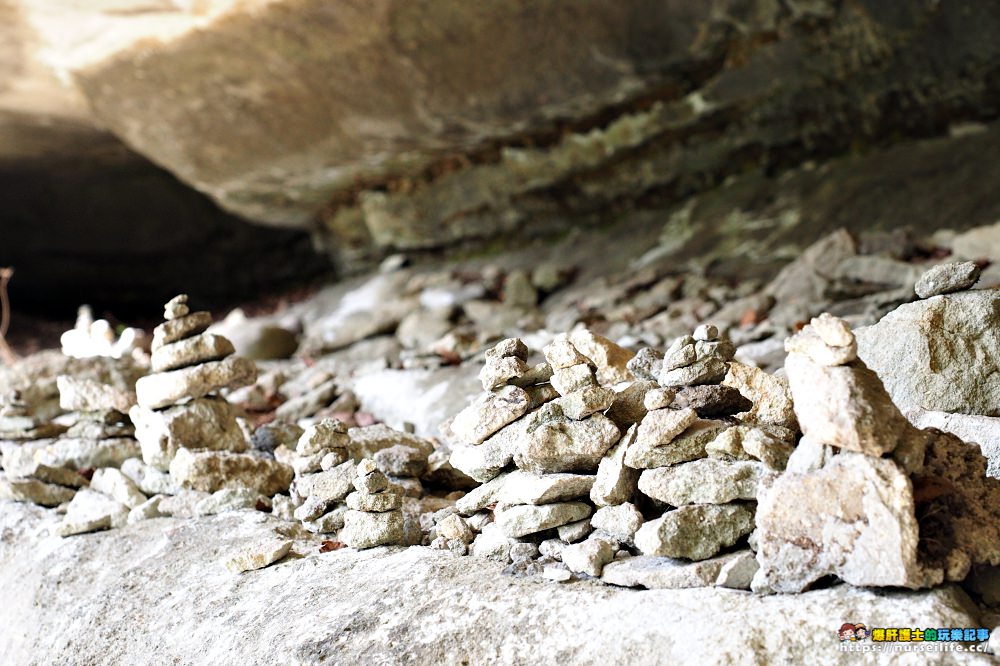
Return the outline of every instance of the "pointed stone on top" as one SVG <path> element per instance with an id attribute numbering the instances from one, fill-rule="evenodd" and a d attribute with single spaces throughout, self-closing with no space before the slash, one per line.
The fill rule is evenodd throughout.
<path id="1" fill-rule="evenodd" d="M 164 307 L 164 318 L 169 321 L 183 317 L 189 314 L 189 308 L 187 304 L 188 298 L 188 294 L 179 294 L 167 302 Z"/>

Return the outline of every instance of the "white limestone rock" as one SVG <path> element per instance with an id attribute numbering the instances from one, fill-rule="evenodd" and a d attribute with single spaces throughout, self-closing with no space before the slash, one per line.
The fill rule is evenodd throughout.
<path id="1" fill-rule="evenodd" d="M 581 420 L 598 412 L 603 412 L 611 407 L 615 399 L 616 394 L 612 389 L 596 386 L 592 386 L 575 391 L 555 400 L 566 417 L 575 420 Z"/>
<path id="2" fill-rule="evenodd" d="M 106 412 L 114 410 L 126 414 L 136 401 L 135 395 L 121 390 L 109 385 L 85 378 L 77 378 L 66 375 L 61 375 L 56 378 L 56 382 L 59 393 L 59 406 L 66 411 L 87 412 Z"/>
<path id="3" fill-rule="evenodd" d="M 923 274 L 915 284 L 914 291 L 919 298 L 924 299 L 939 295 L 970 289 L 979 280 L 982 270 L 976 263 L 971 261 L 940 264 L 932 268 Z"/>
<path id="4" fill-rule="evenodd" d="M 561 551 L 562 561 L 570 571 L 587 574 L 591 576 L 599 577 L 607 564 L 613 560 L 615 549 L 611 543 L 605 539 L 592 537 L 578 543 L 567 546 Z"/>
<path id="5" fill-rule="evenodd" d="M 74 489 L 34 479 L 23 479 L 11 478 L 0 471 L 0 499 L 18 502 L 29 502 L 43 506 L 52 507 L 58 506 L 73 499 L 76 493 Z"/>
<path id="6" fill-rule="evenodd" d="M 295 451 L 301 455 L 312 455 L 322 453 L 326 454 L 334 449 L 343 450 L 348 449 L 351 440 L 346 425 L 336 419 L 324 419 L 306 428 L 298 439 Z"/>
<path id="7" fill-rule="evenodd" d="M 706 457 L 706 447 L 729 425 L 723 421 L 697 419 L 684 431 L 663 445 L 652 447 L 642 447 L 637 443 L 629 447 L 625 459 L 625 464 L 635 469 L 649 469 L 673 465 Z"/>
<path id="8" fill-rule="evenodd" d="M 593 485 L 590 492 L 590 499 L 598 507 L 621 504 L 630 500 L 637 489 L 637 484 L 640 472 L 625 465 L 625 460 L 628 449 L 634 443 L 638 426 L 633 425 L 621 438 L 617 444 L 609 450 L 601 460 L 599 464 Z"/>
<path id="9" fill-rule="evenodd" d="M 201 500 L 195 505 L 194 510 L 197 515 L 214 515 L 230 511 L 249 510 L 256 510 L 260 508 L 269 508 L 272 504 L 267 497 L 251 489 L 239 487 L 237 488 L 224 488 L 213 493 L 208 497 Z"/>
<path id="10" fill-rule="evenodd" d="M 758 559 L 761 565 L 755 585 L 781 592 L 799 592 L 820 578 L 832 574 L 853 585 L 876 586 L 919 587 L 941 581 L 941 572 L 925 572 L 917 562 L 919 530 L 915 516 L 912 486 L 906 474 L 892 460 L 845 452 L 832 457 L 821 469 L 804 473 L 786 472 L 759 494 L 757 516 Z"/>
<path id="11" fill-rule="evenodd" d="M 761 480 L 774 477 L 761 463 L 744 461 L 727 462 L 710 458 L 706 458 L 686 463 L 643 471 L 638 482 L 638 489 L 648 497 L 676 507 L 691 504 L 724 504 L 737 500 L 755 500 Z"/>
<path id="12" fill-rule="evenodd" d="M 69 504 L 65 515 L 61 523 L 56 527 L 56 534 L 64 537 L 122 526 L 126 524 L 129 511 L 128 507 L 102 493 L 85 488 L 78 491 Z"/>
<path id="13" fill-rule="evenodd" d="M 730 553 L 694 562 L 686 560 L 646 555 L 628 558 L 607 564 L 603 570 L 602 581 L 608 584 L 625 587 L 640 587 L 648 589 L 681 589 L 714 586 L 724 567 L 739 559 L 740 553 Z"/>
<path id="14" fill-rule="evenodd" d="M 636 546 L 643 554 L 695 560 L 703 560 L 713 556 L 725 547 L 731 546 L 754 529 L 754 509 L 744 504 L 724 504 L 720 505 L 698 505 L 684 506 L 667 512 L 659 518 L 645 523 L 634 536 Z"/>
<path id="15" fill-rule="evenodd" d="M 275 535 L 267 538 L 259 539 L 243 545 L 234 553 L 225 559 L 223 563 L 226 569 L 237 574 L 261 569 L 274 563 L 287 555 L 293 544 L 292 540 Z"/>
<path id="16" fill-rule="evenodd" d="M 118 469 L 110 468 L 100 468 L 95 471 L 91 480 L 90 488 L 96 491 L 101 492 L 130 508 L 134 508 L 144 503 L 148 499 L 131 479 Z"/>
<path id="17" fill-rule="evenodd" d="M 401 544 L 404 537 L 403 513 L 399 510 L 371 513 L 354 510 L 348 510 L 344 515 L 344 527 L 341 533 L 341 538 L 344 543 L 353 548 L 362 549 L 385 545 Z"/>
<path id="18" fill-rule="evenodd" d="M 479 444 L 498 431 L 527 413 L 532 403 L 526 390 L 515 386 L 505 386 L 497 390 L 485 393 L 474 402 L 459 413 L 451 423 L 451 430 L 462 442 L 470 444 Z"/>
<path id="19" fill-rule="evenodd" d="M 590 515 L 591 509 L 588 505 L 581 502 L 562 502 L 537 506 L 533 505 L 521 505 L 505 507 L 502 511 L 499 506 L 495 513 L 496 523 L 506 536 L 510 538 L 516 538 L 521 537 L 584 519 Z"/>
<path id="20" fill-rule="evenodd" d="M 544 420 L 527 433 L 527 437 L 519 442 L 513 456 L 515 464 L 522 469 L 538 473 L 575 472 L 592 473 L 596 470 L 603 456 L 619 439 L 621 434 L 616 425 L 601 414 L 597 413 L 583 420 L 572 420 L 553 414 L 553 418 Z"/>
<path id="21" fill-rule="evenodd" d="M 130 525 L 142 521 L 163 516 L 160 510 L 160 505 L 165 496 L 159 495 L 154 495 L 141 504 L 131 509 L 128 514 L 126 522 Z"/>
<path id="22" fill-rule="evenodd" d="M 752 581 L 760 566 L 754 553 L 748 549 L 732 554 L 721 568 L 715 581 L 715 586 L 741 590 L 750 590 Z"/>
<path id="23" fill-rule="evenodd" d="M 635 505 L 628 503 L 618 505 L 601 507 L 591 517 L 591 524 L 594 529 L 612 537 L 620 543 L 631 544 L 636 531 L 642 526 L 644 519 L 642 514 Z"/>
<path id="24" fill-rule="evenodd" d="M 628 362 L 635 356 L 633 352 L 596 333 L 584 328 L 579 328 L 570 333 L 569 340 L 578 351 L 593 362 L 596 367 L 596 377 L 599 383 L 606 385 L 611 385 L 636 379 L 628 367 Z"/>
<path id="25" fill-rule="evenodd" d="M 220 335 L 207 332 L 160 346 L 151 355 L 151 368 L 154 373 L 166 372 L 213 361 L 219 361 L 235 353 L 235 348 L 228 339 Z"/>
<path id="26" fill-rule="evenodd" d="M 269 497 L 288 490 L 293 477 L 293 471 L 291 467 L 272 459 L 256 455 L 214 451 L 203 451 L 193 452 L 181 447 L 170 466 L 170 475 L 175 484 L 181 487 L 211 493 L 224 488 L 244 487 L 258 492 Z"/>
<path id="27" fill-rule="evenodd" d="M 984 351 L 1000 348 L 1000 291 L 981 290 L 948 294 L 902 305 L 875 324 L 855 331 L 859 347 L 859 356 L 871 370 L 877 373 L 895 404 L 905 413 L 917 409 L 1000 417 L 1000 357 Z"/>
<path id="28" fill-rule="evenodd" d="M 725 379 L 722 384 L 736 389 L 754 404 L 748 412 L 738 415 L 745 422 L 768 425 L 774 425 L 797 431 L 798 425 L 787 380 L 751 366 L 733 362 Z"/>
<path id="29" fill-rule="evenodd" d="M 878 376 L 858 360 L 848 365 L 827 366 L 816 363 L 804 354 L 793 352 L 788 355 L 785 367 L 794 400 L 794 408 L 803 433 L 817 442 L 877 457 L 892 451 L 903 442 L 917 436 L 916 430 L 908 423 L 893 403 Z"/>
<path id="30" fill-rule="evenodd" d="M 563 473 L 537 474 L 520 470 L 516 470 L 505 476 L 496 500 L 509 504 L 533 504 L 537 505 L 568 501 L 588 496 L 596 478 L 592 475 Z"/>
<path id="31" fill-rule="evenodd" d="M 257 369 L 253 361 L 239 357 L 230 357 L 223 360 L 146 376 L 139 379 L 136 384 L 137 401 L 139 405 L 148 409 L 157 409 L 166 407 L 186 398 L 198 398 L 224 388 L 239 388 L 253 383 L 256 378 Z"/>

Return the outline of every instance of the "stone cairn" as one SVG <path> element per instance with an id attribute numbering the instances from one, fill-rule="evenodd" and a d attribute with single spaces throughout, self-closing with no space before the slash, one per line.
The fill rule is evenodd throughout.
<path id="1" fill-rule="evenodd" d="M 380 545 L 413 544 L 419 542 L 419 534 L 407 538 L 401 509 L 405 497 L 420 498 L 426 494 L 421 478 L 431 471 L 428 459 L 433 450 L 431 443 L 410 433 L 393 429 L 383 424 L 350 428 L 337 419 L 323 419 L 306 427 L 296 441 L 278 446 L 275 450 L 276 457 L 290 465 L 296 473 L 288 497 L 275 497 L 274 513 L 300 522 L 307 531 L 359 548 L 368 548 Z M 346 518 L 354 512 L 392 514 L 375 517 L 354 517 L 354 530 L 346 529 Z M 384 478 L 387 490 L 375 490 L 373 485 L 359 487 L 358 483 L 379 485 Z"/>
<path id="2" fill-rule="evenodd" d="M 786 472 L 761 493 L 757 519 L 760 569 L 752 585 L 757 591 L 799 592 L 828 574 L 858 586 L 928 587 L 945 580 L 962 581 L 976 564 L 1000 564 L 1000 481 L 986 475 L 987 462 L 977 447 L 936 429 L 918 430 L 907 421 L 893 403 L 878 377 L 857 356 L 856 337 L 844 321 L 824 314 L 786 342 L 786 370 L 803 436 L 788 463 Z M 968 284 L 974 283 L 975 267 L 967 267 L 960 277 Z M 940 289 L 942 270 L 925 281 Z"/>
<path id="3" fill-rule="evenodd" d="M 347 496 L 346 502 L 349 509 L 344 515 L 344 528 L 341 535 L 343 542 L 348 546 L 360 549 L 402 543 L 404 534 L 403 515 L 401 510 L 402 498 L 390 485 L 388 478 L 379 470 L 373 460 L 364 459 L 357 466 L 357 474 L 352 483 L 356 490 Z"/>
<path id="4" fill-rule="evenodd" d="M 527 349 L 519 339 L 504 340 L 486 354 L 486 363 L 480 375 L 485 393 L 454 418 L 449 428 L 458 440 L 451 457 L 452 465 L 483 484 L 435 515 L 427 538 L 434 547 L 538 567 L 549 577 L 562 581 L 575 573 L 600 577 L 613 584 L 670 587 L 716 584 L 748 588 L 757 566 L 754 554 L 743 545 L 754 529 L 754 503 L 759 485 L 783 468 L 797 435 L 787 390 L 781 380 L 746 366 L 730 374 L 734 348 L 713 326 L 701 326 L 694 335 L 678 338 L 665 354 L 646 347 L 635 354 L 585 329 L 557 338 L 543 350 L 546 362 L 529 367 Z M 760 398 L 759 404 L 747 399 L 741 391 Z M 728 372 L 734 383 L 723 384 Z"/>
<path id="5" fill-rule="evenodd" d="M 223 336 L 205 332 L 211 323 L 209 312 L 189 312 L 186 295 L 179 295 L 165 305 L 165 322 L 154 329 L 151 360 L 153 374 L 140 378 L 136 384 L 137 405 L 130 410 L 140 445 L 143 463 L 156 472 L 168 472 L 174 488 L 210 493 L 238 494 L 252 507 L 261 497 L 269 498 L 288 489 L 294 473 L 289 466 L 257 452 L 247 452 L 247 440 L 237 421 L 235 409 L 217 392 L 226 388 L 237 388 L 252 383 L 256 377 L 256 366 L 251 360 L 235 357 L 233 345 Z"/>
<path id="6" fill-rule="evenodd" d="M 352 483 L 357 473 L 357 464 L 350 458 L 348 429 L 339 420 L 325 419 L 305 429 L 298 441 L 295 450 L 290 452 L 286 459 L 297 473 L 292 488 L 292 500 L 301 502 L 294 510 L 294 518 L 302 522 L 309 531 L 316 533 L 334 533 L 344 527 L 344 516 L 348 510 L 344 502 L 352 487 Z"/>

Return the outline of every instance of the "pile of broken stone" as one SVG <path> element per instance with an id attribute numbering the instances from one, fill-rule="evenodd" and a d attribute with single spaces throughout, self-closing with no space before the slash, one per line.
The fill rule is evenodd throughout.
<path id="1" fill-rule="evenodd" d="M 764 593 L 801 591 L 831 576 L 859 586 L 924 587 L 964 579 L 976 565 L 1000 565 L 1000 482 L 986 476 L 986 462 L 977 447 L 936 429 L 916 429 L 897 410 L 878 377 L 859 359 L 854 331 L 842 320 L 824 313 L 787 340 L 785 370 L 775 374 L 734 361 L 735 347 L 716 327 L 705 323 L 660 351 L 649 346 L 634 352 L 582 327 L 554 338 L 536 359 L 522 339 L 506 338 L 487 351 L 480 377 L 484 393 L 445 425 L 440 443 L 380 424 L 351 427 L 301 403 L 296 417 L 254 425 L 225 396 L 255 382 L 256 364 L 236 356 L 227 338 L 207 332 L 211 316 L 189 311 L 183 295 L 167 303 L 164 322 L 154 332 L 149 374 L 135 382 L 135 394 L 87 378 L 59 377 L 62 424 L 40 423 L 11 395 L 0 414 L 4 437 L 0 498 L 42 504 L 64 514 L 58 533 L 66 537 L 161 516 L 189 518 L 229 511 L 266 512 L 285 521 L 269 542 L 251 544 L 225 561 L 234 572 L 264 567 L 296 551 L 298 556 L 339 548 L 421 544 L 453 553 L 498 559 L 514 574 L 538 574 L 557 581 L 596 577 L 609 584 L 653 588 L 715 585 Z M 920 283 L 919 296 L 954 299 L 979 276 L 975 265 L 938 267 Z M 330 378 L 315 385 L 327 395 Z"/>

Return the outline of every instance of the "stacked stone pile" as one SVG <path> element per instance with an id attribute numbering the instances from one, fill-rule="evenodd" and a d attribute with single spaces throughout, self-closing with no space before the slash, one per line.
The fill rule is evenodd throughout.
<path id="1" fill-rule="evenodd" d="M 851 584 L 862 586 L 926 587 L 944 580 L 962 581 L 976 564 L 999 564 L 1000 482 L 986 476 L 986 460 L 975 447 L 936 429 L 920 430 L 910 425 L 893 403 L 877 375 L 857 357 L 857 344 L 851 329 L 841 320 L 824 314 L 787 341 L 786 367 L 796 414 L 804 434 L 784 473 L 761 493 L 757 519 L 760 569 L 753 583 L 758 591 L 799 592 L 826 575 L 834 575 Z"/>
<path id="2" fill-rule="evenodd" d="M 296 477 L 291 490 L 292 502 L 298 505 L 294 510 L 294 518 L 303 522 L 308 530 L 318 533 L 334 533 L 344 527 L 344 516 L 348 509 L 343 501 L 351 491 L 353 481 L 357 474 L 357 465 L 350 457 L 348 429 L 340 422 L 331 419 L 322 421 L 306 428 L 287 460 L 295 470 Z M 286 456 L 279 448 L 279 456 Z"/>
<path id="3" fill-rule="evenodd" d="M 609 582 L 628 585 L 679 586 L 714 584 L 748 587 L 755 568 L 752 551 L 719 553 L 745 541 L 754 528 L 754 504 L 759 484 L 783 468 L 796 436 L 786 392 L 779 379 L 768 385 L 747 368 L 735 385 L 724 384 L 734 350 L 709 324 L 674 342 L 665 353 L 647 347 L 634 354 L 586 330 L 557 338 L 544 349 L 545 363 L 530 368 L 527 349 L 520 340 L 506 339 L 489 351 L 480 377 L 487 392 L 454 419 L 450 430 L 465 443 L 455 446 L 451 464 L 484 483 L 435 516 L 427 536 L 433 546 L 517 563 L 519 554 L 537 558 L 547 575 L 559 579 L 573 573 L 601 576 L 607 567 Z M 735 387 L 743 384 L 762 394 L 760 409 Z M 708 565 L 684 564 L 712 559 Z M 534 405 L 529 390 L 542 401 Z"/>
<path id="4" fill-rule="evenodd" d="M 137 405 L 130 412 L 142 450 L 143 462 L 159 471 L 168 471 L 176 488 L 208 493 L 241 488 L 269 497 L 287 490 L 294 472 L 289 466 L 257 452 L 248 452 L 247 438 L 237 423 L 235 410 L 218 392 L 224 389 L 241 387 L 253 382 L 257 374 L 253 361 L 233 356 L 233 345 L 223 336 L 204 332 L 212 322 L 208 312 L 189 312 L 186 295 L 180 295 L 165 305 L 165 322 L 154 329 L 151 362 L 153 373 L 142 378 L 136 383 Z"/>
<path id="5" fill-rule="evenodd" d="M 366 459 L 357 464 L 357 475 L 352 481 L 355 491 L 350 493 L 346 499 L 348 510 L 344 515 L 344 528 L 341 535 L 343 542 L 348 546 L 360 549 L 402 543 L 404 535 L 403 514 L 401 510 L 402 498 L 390 485 L 389 480 L 377 467 L 374 461 Z"/>

